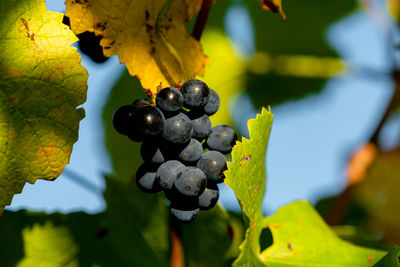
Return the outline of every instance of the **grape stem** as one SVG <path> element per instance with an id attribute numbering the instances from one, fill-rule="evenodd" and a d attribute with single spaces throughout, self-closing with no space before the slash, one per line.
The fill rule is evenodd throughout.
<path id="1" fill-rule="evenodd" d="M 213 3 L 213 0 L 203 0 L 201 9 L 195 23 L 194 29 L 192 33 L 192 36 L 198 41 L 200 41 L 201 36 L 205 26 L 211 7 Z"/>
<path id="2" fill-rule="evenodd" d="M 185 266 L 184 255 L 184 251 L 182 243 L 182 236 L 181 238 L 182 230 L 181 223 L 177 222 L 172 216 L 170 213 L 170 246 L 171 250 L 170 255 L 170 266 L 173 267 L 183 267 Z"/>

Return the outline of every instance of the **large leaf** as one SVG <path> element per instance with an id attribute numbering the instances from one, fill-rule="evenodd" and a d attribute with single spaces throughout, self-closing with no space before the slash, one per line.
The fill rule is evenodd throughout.
<path id="1" fill-rule="evenodd" d="M 62 22 L 63 14 L 46 11 L 45 3 L 40 0 L 29 0 L 25 1 L 11 0 L 0 2 L 0 9 L 2 13 L 0 20 L 0 144 L 2 159 L 0 163 L 0 215 L 5 205 L 9 205 L 14 194 L 20 192 L 26 182 L 33 183 L 38 179 L 53 180 L 59 176 L 69 160 L 73 145 L 78 137 L 79 122 L 84 116 L 84 110 L 76 107 L 82 104 L 86 99 L 87 80 L 88 76 L 86 71 L 80 64 L 80 55 L 76 52 L 76 48 L 69 46 L 78 39 Z"/>
<path id="2" fill-rule="evenodd" d="M 191 20 L 198 11 L 202 1 L 198 0 L 194 1 L 180 0 L 171 1 L 161 0 L 151 1 L 143 0 L 137 1 L 131 0 L 127 1 L 89 0 L 80 1 L 66 0 L 66 15 L 70 18 L 71 28 L 77 34 L 87 31 L 91 31 L 104 37 L 100 43 L 103 48 L 105 56 L 118 55 L 121 63 L 125 63 L 131 75 L 137 75 L 140 79 L 143 87 L 156 92 L 157 85 L 161 83 L 165 86 L 183 82 L 197 74 L 203 75 L 207 57 L 203 54 L 201 46 L 187 31 L 186 23 Z"/>
<path id="3" fill-rule="evenodd" d="M 270 130 L 272 125 L 273 115 L 271 112 L 263 108 L 261 114 L 257 115 L 257 118 L 249 120 L 248 124 L 250 139 L 242 138 L 242 142 L 237 142 L 232 152 L 232 162 L 228 162 L 228 169 L 225 173 L 226 177 L 225 183 L 234 191 L 239 202 L 248 227 L 245 240 L 241 245 L 241 253 L 235 263 L 236 266 L 244 265 L 251 262 L 251 266 L 258 266 L 262 265 L 258 256 L 260 248 L 259 238 L 262 227 L 259 225 L 262 221 L 261 205 L 265 186 L 265 156 Z"/>
<path id="4" fill-rule="evenodd" d="M 267 266 L 338 266 L 371 266 L 384 256 L 385 252 L 356 246 L 340 239 L 334 233 L 322 219 L 311 205 L 310 203 L 303 201 L 297 201 L 280 209 L 272 216 L 265 218 L 262 223 L 263 227 L 267 227 L 271 230 L 273 238 L 273 242 L 272 246 L 261 252 L 260 257 Z"/>
<path id="5" fill-rule="evenodd" d="M 239 237 L 239 241 L 241 241 L 241 236 L 242 226 L 240 225 L 235 226 L 235 219 L 219 206 L 217 206 L 209 211 L 201 212 L 194 222 L 183 226 L 183 241 L 186 257 L 190 267 L 216 267 L 231 266 L 232 261 L 237 255 L 237 248 L 239 244 L 236 238 Z"/>
<path id="6" fill-rule="evenodd" d="M 248 124 L 250 136 L 250 140 L 243 138 L 241 142 L 237 142 L 232 152 L 232 162 L 228 163 L 228 169 L 226 173 L 226 184 L 233 189 L 240 204 L 247 226 L 245 239 L 240 247 L 241 253 L 234 263 L 234 266 L 267 266 L 271 267 L 294 266 L 373 266 L 386 252 L 358 247 L 339 239 L 325 223 L 311 205 L 307 202 L 296 202 L 282 208 L 273 216 L 264 218 L 261 209 L 262 200 L 265 188 L 265 154 L 273 117 L 271 112 L 263 109 L 256 119 L 249 120 Z M 260 241 L 261 233 L 264 228 L 269 228 L 272 234 L 272 245 L 261 252 Z"/>
<path id="7" fill-rule="evenodd" d="M 374 267 L 400 267 L 400 248 L 399 246 L 395 246 L 390 250 L 386 256 L 382 258 L 379 262 L 374 265 Z"/>
<path id="8" fill-rule="evenodd" d="M 2 238 L 0 245 L 0 250 L 1 266 L 91 266 L 95 263 L 104 262 L 107 256 L 112 257 L 111 249 L 104 246 L 104 241 L 109 233 L 103 224 L 103 214 L 95 215 L 90 215 L 79 212 L 66 215 L 57 213 L 50 215 L 43 213 L 20 211 L 17 212 L 5 211 L 0 222 L 0 235 Z M 115 255 L 113 259 L 109 258 L 110 265 L 105 264 L 104 266 L 113 266 L 111 262 L 119 262 Z"/>
<path id="9" fill-rule="evenodd" d="M 83 213 L 59 214 L 31 213 L 23 211 L 17 212 L 6 212 L 0 222 L 0 235 L 2 239 L 0 250 L 1 266 L 16 266 L 17 262 L 24 266 L 38 266 L 48 262 L 53 264 L 45 266 L 64 266 L 68 263 L 76 263 L 72 266 L 91 266 L 95 265 L 106 266 L 150 266 L 149 259 L 151 259 L 151 266 L 163 267 L 168 265 L 168 248 L 169 250 L 167 227 L 168 220 L 167 211 L 162 199 L 139 192 L 134 184 L 119 182 L 118 179 L 106 177 L 107 189 L 105 196 L 108 206 L 105 212 L 91 215 Z M 12 244 L 12 254 L 9 249 Z"/>
<path id="10" fill-rule="evenodd" d="M 55 227 L 51 222 L 47 222 L 43 225 L 35 224 L 32 227 L 23 229 L 22 233 L 23 233 L 24 246 L 25 258 L 18 263 L 17 267 L 54 266 L 65 266 L 72 267 L 79 266 L 76 259 L 77 247 L 71 236 L 69 229 L 64 226 Z"/>

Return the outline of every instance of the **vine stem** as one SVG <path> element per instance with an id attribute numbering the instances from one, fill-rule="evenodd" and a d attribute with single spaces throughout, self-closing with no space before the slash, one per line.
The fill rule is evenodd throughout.
<path id="1" fill-rule="evenodd" d="M 213 5 L 213 0 L 203 0 L 202 4 L 201 9 L 195 23 L 194 29 L 192 33 L 192 36 L 198 41 L 200 41 L 201 36 L 205 27 L 208 16 L 211 9 L 212 3 Z"/>
<path id="2" fill-rule="evenodd" d="M 184 255 L 184 251 L 182 243 L 182 229 L 181 224 L 174 219 L 170 213 L 169 221 L 170 219 L 170 242 L 171 246 L 170 259 L 170 266 L 173 267 L 183 267 L 185 266 Z"/>
<path id="3" fill-rule="evenodd" d="M 184 250 L 182 242 L 182 229 L 181 224 L 174 219 L 170 213 L 169 219 L 170 227 L 170 249 L 171 247 L 170 256 L 170 267 L 184 267 L 185 263 Z M 213 3 L 213 0 L 203 0 L 202 4 L 201 9 L 195 23 L 194 29 L 191 35 L 198 41 L 200 41 L 201 36 L 205 27 L 206 23 L 211 7 Z M 160 29 L 159 22 L 156 25 L 156 31 L 161 33 Z M 169 2 L 165 10 L 169 10 L 170 6 Z M 165 15 L 160 16 L 160 22 Z M 168 13 L 164 11 L 163 13 Z"/>

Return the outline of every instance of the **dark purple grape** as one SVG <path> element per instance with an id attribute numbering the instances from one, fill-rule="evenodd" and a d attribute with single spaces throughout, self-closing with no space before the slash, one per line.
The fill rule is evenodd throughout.
<path id="1" fill-rule="evenodd" d="M 178 197 L 180 198 L 175 198 L 172 200 L 170 210 L 173 218 L 182 223 L 187 223 L 193 221 L 197 216 L 199 212 L 198 199 L 197 197 Z"/>
<path id="2" fill-rule="evenodd" d="M 134 106 L 130 105 L 125 105 L 123 106 L 122 106 L 116 110 L 113 116 L 113 123 L 115 130 L 121 134 L 126 135 L 127 135 L 131 132 L 134 126 L 134 121 L 133 117 L 134 117 L 135 110 Z"/>
<path id="3" fill-rule="evenodd" d="M 206 176 L 199 168 L 193 167 L 186 167 L 182 169 L 177 175 L 174 184 L 175 189 L 182 194 L 188 196 L 197 196 L 201 194 L 204 190 L 206 185 Z"/>
<path id="4" fill-rule="evenodd" d="M 167 87 L 158 92 L 157 96 L 156 97 L 156 106 L 164 112 L 174 112 L 178 111 L 182 108 L 183 104 L 183 96 L 179 90 L 173 87 Z"/>
<path id="5" fill-rule="evenodd" d="M 187 81 L 181 86 L 180 90 L 183 96 L 184 100 L 184 106 L 188 108 L 193 108 L 202 107 L 206 105 L 209 99 L 210 91 L 207 85 L 203 82 L 199 80 L 195 79 Z"/>
<path id="6" fill-rule="evenodd" d="M 203 152 L 203 148 L 199 141 L 195 140 L 196 139 L 191 139 L 190 143 L 181 151 L 179 155 L 179 159 L 183 162 L 187 164 L 195 164 L 200 158 Z"/>
<path id="7" fill-rule="evenodd" d="M 145 162 L 147 162 L 159 164 L 163 163 L 165 160 L 160 148 L 160 144 L 155 140 L 154 139 L 150 139 L 143 142 L 141 146 L 140 151 L 142 157 Z"/>
<path id="8" fill-rule="evenodd" d="M 157 178 L 159 182 L 161 187 L 165 189 L 172 189 L 172 188 L 177 177 L 178 173 L 180 173 L 185 167 L 182 163 L 176 160 L 171 160 L 164 163 L 158 168 L 157 173 Z"/>
<path id="9" fill-rule="evenodd" d="M 187 116 L 182 113 L 179 113 L 179 114 L 169 118 L 165 120 L 163 134 L 163 138 L 173 144 L 184 144 L 188 143 L 191 139 L 193 131 L 193 127 L 191 121 Z"/>
<path id="10" fill-rule="evenodd" d="M 135 99 L 137 100 L 133 101 L 132 105 L 136 108 L 136 110 L 138 109 L 152 104 L 149 100 L 144 98 L 139 98 L 141 99 Z"/>
<path id="11" fill-rule="evenodd" d="M 147 106 L 140 108 L 135 112 L 134 117 L 134 125 L 139 135 L 141 135 L 144 137 L 157 135 L 163 132 L 165 119 L 161 111 L 157 108 L 153 106 Z"/>
<path id="12" fill-rule="evenodd" d="M 213 127 L 210 134 L 205 143 L 207 147 L 211 150 L 215 150 L 220 152 L 224 154 L 230 153 L 237 139 L 237 135 L 234 129 L 226 125 L 220 125 Z"/>
<path id="13" fill-rule="evenodd" d="M 143 191 L 147 193 L 156 193 L 161 191 L 161 186 L 160 188 L 159 183 L 156 177 L 156 166 L 151 164 L 145 163 L 139 167 L 139 168 L 136 173 L 136 183 L 139 188 Z"/>
<path id="14" fill-rule="evenodd" d="M 192 122 L 193 128 L 193 132 L 192 137 L 200 141 L 201 141 L 207 137 L 211 132 L 211 122 L 209 118 L 205 113 L 204 115 L 196 119 L 193 119 Z"/>
<path id="15" fill-rule="evenodd" d="M 208 210 L 212 208 L 217 204 L 219 196 L 219 190 L 216 184 L 214 183 L 208 182 L 205 190 L 199 197 L 199 206 L 201 210 Z"/>
<path id="16" fill-rule="evenodd" d="M 202 156 L 198 162 L 197 167 L 206 175 L 207 179 L 213 182 L 218 183 L 222 182 L 225 178 L 223 173 L 227 168 L 226 160 L 225 156 L 221 153 L 217 151 L 206 151 Z"/>
<path id="17" fill-rule="evenodd" d="M 214 114 L 218 111 L 220 104 L 220 100 L 218 95 L 214 90 L 210 89 L 210 95 L 208 103 L 204 106 L 204 110 L 207 115 L 210 116 Z"/>

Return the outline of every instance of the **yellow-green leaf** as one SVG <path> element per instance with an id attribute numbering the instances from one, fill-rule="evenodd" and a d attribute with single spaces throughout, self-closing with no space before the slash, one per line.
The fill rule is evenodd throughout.
<path id="1" fill-rule="evenodd" d="M 75 258 L 78 252 L 78 248 L 71 236 L 71 234 L 68 228 L 64 226 L 55 226 L 49 221 L 44 224 L 45 225 L 34 224 L 31 228 L 27 227 L 22 232 L 24 243 L 24 249 L 25 257 L 16 265 L 19 267 L 57 267 L 61 266 L 70 267 L 75 267 L 79 266 L 78 262 Z"/>
<path id="2" fill-rule="evenodd" d="M 342 240 L 338 237 L 335 234 L 323 220 L 308 201 L 297 201 L 281 208 L 273 215 L 264 219 L 262 223 L 264 227 L 268 227 L 272 233 L 273 239 L 273 245 L 261 252 L 260 257 L 267 267 L 282 267 L 286 266 L 297 267 L 320 266 L 338 267 L 347 266 L 358 267 L 371 266 L 384 256 L 386 252 L 377 250 L 359 247 Z"/>
<path id="3" fill-rule="evenodd" d="M 59 13 L 46 11 L 45 1 L 37 0 L 28 0 L 24 1 L 10 0 L 0 2 L 0 9 L 2 13 L 0 20 L 0 150 L 1 157 L 0 166 L 0 214 L 6 205 L 10 204 L 13 195 L 20 192 L 26 182 L 33 183 L 38 179 L 53 180 L 59 176 L 69 161 L 73 143 L 77 140 L 78 134 L 79 121 L 84 117 L 84 110 L 75 108 L 85 102 L 86 96 L 88 72 L 80 65 L 80 55 L 76 52 L 76 48 L 69 46 L 78 39 L 62 22 L 63 14 Z"/>
<path id="4" fill-rule="evenodd" d="M 70 18 L 71 28 L 77 34 L 87 31 L 95 32 L 95 34 L 103 36 L 100 43 L 106 56 L 118 55 L 121 63 L 125 63 L 130 74 L 135 75 L 141 80 L 142 86 L 156 92 L 157 87 L 161 82 L 163 86 L 173 85 L 194 77 L 196 74 L 203 75 L 207 57 L 203 54 L 201 46 L 187 31 L 186 23 L 191 20 L 200 8 L 201 0 L 190 1 L 184 0 L 160 0 L 150 1 L 144 0 L 136 1 L 130 0 L 126 1 L 90 0 L 77 1 L 73 0 L 66 0 L 66 15 Z"/>
<path id="5" fill-rule="evenodd" d="M 262 214 L 261 204 L 265 189 L 265 155 L 273 118 L 272 113 L 263 108 L 262 112 L 254 119 L 248 121 L 250 140 L 243 138 L 242 142 L 237 142 L 232 152 L 232 162 L 228 162 L 228 169 L 226 173 L 226 183 L 234 191 L 239 202 L 245 219 L 247 228 L 245 238 L 240 247 L 240 254 L 234 263 L 235 266 L 300 267 L 317 266 L 332 266 L 336 267 L 343 266 L 371 266 L 384 256 L 385 252 L 376 250 L 358 247 L 342 240 L 337 237 L 308 202 L 299 201 L 286 206 L 277 211 L 275 215 L 265 218 Z M 264 228 L 269 228 L 272 234 L 272 245 L 261 251 L 260 241 L 261 233 Z"/>
<path id="6" fill-rule="evenodd" d="M 257 255 L 260 250 L 259 236 L 260 236 L 262 227 L 258 225 L 262 222 L 261 205 L 265 187 L 265 155 L 266 151 L 273 118 L 273 114 L 269 111 L 263 108 L 261 114 L 257 115 L 257 118 L 249 120 L 248 124 L 250 139 L 242 138 L 242 142 L 237 142 L 232 152 L 232 162 L 228 162 L 228 169 L 225 173 L 226 177 L 225 183 L 234 191 L 239 202 L 248 227 L 244 241 L 241 246 L 241 253 L 235 262 L 236 266 L 249 263 L 249 266 L 264 266 Z"/>

